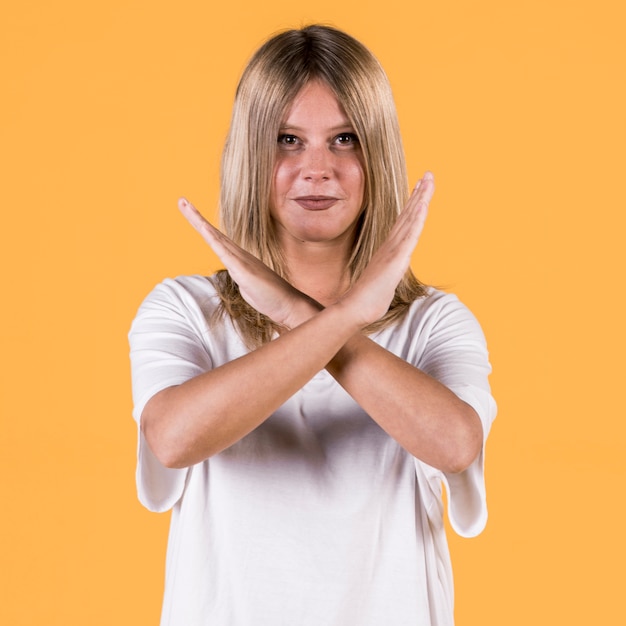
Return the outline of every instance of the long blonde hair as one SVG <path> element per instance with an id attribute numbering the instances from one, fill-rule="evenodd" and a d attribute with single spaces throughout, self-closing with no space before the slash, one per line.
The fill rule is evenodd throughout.
<path id="1" fill-rule="evenodd" d="M 408 183 L 404 156 L 395 106 L 388 80 L 380 64 L 367 48 L 348 34 L 328 26 L 311 25 L 302 29 L 283 32 L 269 39 L 254 55 L 245 69 L 237 89 L 230 128 L 222 157 L 220 207 L 221 226 L 229 237 L 287 280 L 289 276 L 270 216 L 269 204 L 279 128 L 289 107 L 301 89 L 311 80 L 321 80 L 331 88 L 354 128 L 362 150 L 366 180 L 364 205 L 349 265 L 351 283 L 357 279 L 387 235 L 398 214 L 408 200 Z M 223 270 L 215 275 L 214 282 L 222 303 L 216 315 L 229 314 L 251 349 L 270 340 L 279 329 L 271 320 L 256 311 L 245 302 L 227 272 Z M 404 314 L 411 302 L 425 294 L 425 288 L 409 270 L 399 284 L 387 314 L 367 329 L 371 332 L 389 325 Z"/>

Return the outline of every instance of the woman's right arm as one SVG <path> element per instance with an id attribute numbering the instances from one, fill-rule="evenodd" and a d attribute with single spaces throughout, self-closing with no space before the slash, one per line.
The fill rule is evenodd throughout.
<path id="1" fill-rule="evenodd" d="M 390 237 L 348 297 L 324 309 L 287 283 L 257 259 L 240 248 L 209 223 L 186 201 L 179 202 L 180 209 L 222 261 L 239 287 L 242 295 L 251 306 L 290 329 L 277 338 L 254 351 L 178 385 L 169 387 L 155 394 L 146 404 L 141 415 L 142 430 L 151 450 L 165 467 L 180 468 L 195 464 L 229 447 L 257 427 L 330 362 L 342 347 L 364 327 L 380 318 L 387 310 L 398 284 L 409 264 L 411 254 L 421 232 L 432 191 L 432 176 L 421 187 L 417 188 L 398 220 Z"/>
<path id="2" fill-rule="evenodd" d="M 254 351 L 214 369 L 199 375 L 182 384 L 166 388 L 155 394 L 147 403 L 141 415 L 142 430 L 151 450 L 164 466 L 174 468 L 186 467 L 199 462 L 223 450 L 239 440 L 259 425 L 313 377 L 361 327 L 360 323 L 346 306 L 336 305 L 323 310 L 304 323 Z"/>

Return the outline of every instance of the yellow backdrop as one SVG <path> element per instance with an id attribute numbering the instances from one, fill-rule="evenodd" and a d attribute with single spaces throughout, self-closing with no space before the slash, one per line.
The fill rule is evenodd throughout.
<path id="1" fill-rule="evenodd" d="M 250 53 L 274 30 L 321 20 L 347 30 L 369 46 L 386 67 L 396 94 L 412 180 L 428 168 L 434 170 L 439 185 L 413 265 L 420 278 L 454 290 L 479 317 L 488 338 L 495 372 L 491 380 L 500 408 L 488 449 L 489 524 L 479 539 L 450 538 L 456 577 L 458 625 L 617 624 L 626 619 L 623 601 L 625 444 L 623 303 L 626 121 L 624 17 L 621 0 L 429 1 L 318 0 L 309 7 L 292 1 L 155 0 L 26 0 L 3 7 L 0 29 L 2 96 L 0 101 L 2 305 L 0 472 L 2 477 L 0 623 L 8 625 L 156 625 L 160 608 L 168 515 L 148 514 L 136 501 L 134 483 L 135 428 L 132 419 L 126 331 L 142 298 L 162 277 L 215 270 L 217 261 L 176 211 L 176 198 L 183 193 L 210 215 L 216 206 L 218 163 L 236 81 Z"/>

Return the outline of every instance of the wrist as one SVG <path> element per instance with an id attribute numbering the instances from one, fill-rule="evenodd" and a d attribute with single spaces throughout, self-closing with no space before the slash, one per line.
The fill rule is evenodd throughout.
<path id="1" fill-rule="evenodd" d="M 362 316 L 360 311 L 353 300 L 346 298 L 342 298 L 328 306 L 326 310 L 331 310 L 340 322 L 341 326 L 349 330 L 351 335 L 358 334 L 362 331 L 366 324 L 363 323 Z"/>
<path id="2" fill-rule="evenodd" d="M 300 294 L 301 296 L 295 302 L 291 308 L 287 317 L 283 322 L 283 325 L 289 329 L 293 329 L 307 321 L 325 308 L 322 305 L 304 294 Z"/>

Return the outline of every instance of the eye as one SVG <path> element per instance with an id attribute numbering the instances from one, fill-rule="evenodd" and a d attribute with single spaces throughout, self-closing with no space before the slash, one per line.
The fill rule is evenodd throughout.
<path id="1" fill-rule="evenodd" d="M 298 137 L 288 134 L 282 134 L 278 136 L 277 143 L 282 147 L 295 147 L 298 145 L 299 141 Z"/>
<path id="2" fill-rule="evenodd" d="M 347 132 L 346 133 L 342 133 L 336 136 L 335 141 L 337 145 L 344 146 L 356 146 L 359 142 L 357 135 L 355 133 Z"/>

